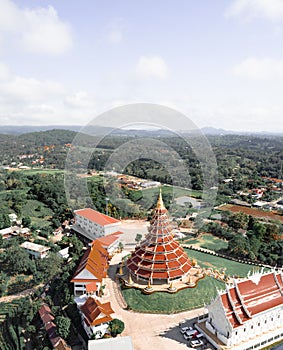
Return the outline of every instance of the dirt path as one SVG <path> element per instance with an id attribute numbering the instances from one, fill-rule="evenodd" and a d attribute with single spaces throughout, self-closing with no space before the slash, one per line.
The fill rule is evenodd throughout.
<path id="1" fill-rule="evenodd" d="M 24 290 L 24 291 L 11 295 L 7 296 L 4 296 L 0 298 L 0 302 L 11 302 L 13 300 L 19 299 L 23 297 L 25 297 L 32 294 L 33 292 L 39 288 L 44 286 L 44 284 L 40 284 L 32 288 Z"/>

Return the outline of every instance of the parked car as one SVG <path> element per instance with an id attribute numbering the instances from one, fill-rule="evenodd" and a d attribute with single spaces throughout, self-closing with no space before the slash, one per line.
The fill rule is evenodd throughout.
<path id="1" fill-rule="evenodd" d="M 181 331 L 182 335 L 183 334 L 187 331 L 193 330 L 192 329 L 192 327 L 182 327 L 180 331 Z"/>
<path id="2" fill-rule="evenodd" d="M 202 340 L 200 339 L 195 339 L 190 341 L 190 346 L 194 348 L 196 348 L 203 345 L 204 344 Z"/>
<path id="3" fill-rule="evenodd" d="M 197 334 L 197 330 L 193 329 L 189 330 L 188 330 L 184 333 L 183 337 L 184 335 L 184 339 L 189 340 L 187 339 L 192 339 Z"/>

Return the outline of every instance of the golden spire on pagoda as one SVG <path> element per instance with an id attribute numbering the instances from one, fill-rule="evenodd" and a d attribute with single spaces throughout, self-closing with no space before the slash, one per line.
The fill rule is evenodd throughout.
<path id="1" fill-rule="evenodd" d="M 156 207 L 158 209 L 166 209 L 164 205 L 162 197 L 162 192 L 160 187 L 160 191 Z"/>
<path id="2" fill-rule="evenodd" d="M 133 284 L 132 278 L 130 273 L 129 272 L 128 280 L 128 284 Z"/>

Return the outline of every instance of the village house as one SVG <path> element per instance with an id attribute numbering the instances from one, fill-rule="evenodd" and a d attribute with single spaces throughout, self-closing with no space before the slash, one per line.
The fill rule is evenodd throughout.
<path id="1" fill-rule="evenodd" d="M 54 349 L 59 350 L 71 350 L 71 349 L 62 338 L 58 335 L 57 331 L 57 327 L 54 322 L 54 317 L 50 308 L 47 304 L 43 304 L 40 308 L 38 312 L 42 323 L 45 329 L 51 344 Z"/>
<path id="2" fill-rule="evenodd" d="M 26 250 L 32 257 L 41 259 L 46 257 L 47 256 L 50 249 L 50 247 L 42 246 L 44 245 L 36 244 L 28 241 L 24 241 L 20 246 Z"/>

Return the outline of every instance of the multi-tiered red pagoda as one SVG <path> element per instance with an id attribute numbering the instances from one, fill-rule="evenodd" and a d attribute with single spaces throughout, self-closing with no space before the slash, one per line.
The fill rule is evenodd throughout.
<path id="1" fill-rule="evenodd" d="M 168 284 L 175 280 L 182 280 L 183 277 L 188 275 L 188 273 L 191 268 L 191 264 L 190 260 L 178 242 L 174 241 L 172 233 L 172 229 L 169 221 L 168 212 L 163 203 L 161 192 L 154 212 L 153 217 L 150 223 L 149 232 L 144 239 L 135 249 L 131 256 L 126 263 L 131 278 L 135 281 L 145 281 L 151 284 Z"/>

